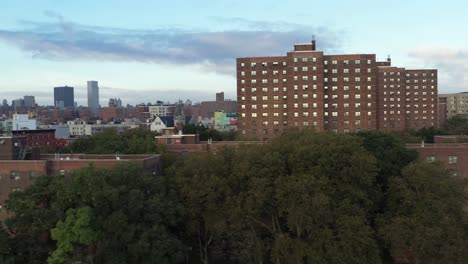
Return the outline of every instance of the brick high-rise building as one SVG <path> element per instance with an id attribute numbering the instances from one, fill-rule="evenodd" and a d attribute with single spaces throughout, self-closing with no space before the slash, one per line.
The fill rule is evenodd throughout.
<path id="1" fill-rule="evenodd" d="M 373 130 L 396 131 L 409 128 L 416 129 L 424 127 L 437 126 L 437 70 L 410 70 L 391 66 L 391 60 L 376 61 L 376 54 L 324 55 L 322 51 L 317 51 L 315 40 L 310 44 L 294 44 L 294 51 L 288 52 L 286 56 L 237 58 L 238 125 L 242 136 L 267 140 L 291 128 L 308 128 L 318 131 L 351 132 L 363 130 Z"/>

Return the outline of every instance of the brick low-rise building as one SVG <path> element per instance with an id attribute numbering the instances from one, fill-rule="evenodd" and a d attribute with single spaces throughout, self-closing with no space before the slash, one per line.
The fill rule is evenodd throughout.
<path id="1" fill-rule="evenodd" d="M 118 166 L 131 163 L 141 166 L 150 173 L 156 174 L 159 170 L 159 155 L 96 155 L 74 154 L 69 155 L 63 154 L 59 156 L 53 154 L 51 155 L 41 155 L 40 160 L 0 160 L 0 222 L 8 216 L 5 211 L 4 204 L 11 192 L 23 190 L 30 186 L 39 175 L 67 175 L 76 170 L 87 167 L 91 164 L 96 168 L 103 169 L 112 169 Z"/>
<path id="2" fill-rule="evenodd" d="M 155 175 L 159 172 L 159 155 L 98 155 L 76 154 L 63 154 L 57 155 L 53 154 L 45 155 L 41 155 L 34 160 L 18 160 L 26 144 L 27 136 L 16 136 L 12 137 L 0 137 L 0 221 L 4 220 L 8 215 L 5 211 L 4 204 L 11 192 L 23 190 L 32 184 L 37 177 L 41 175 L 67 175 L 76 170 L 87 167 L 91 164 L 96 168 L 105 169 L 112 169 L 118 166 L 124 166 L 131 163 L 142 167 L 147 171 Z"/>
<path id="3" fill-rule="evenodd" d="M 365 130 L 399 131 L 406 129 L 416 129 L 438 125 L 437 90 L 437 69 L 411 70 L 391 66 L 391 60 L 377 61 L 375 54 L 360 54 L 326 55 L 321 51 L 316 51 L 315 40 L 310 44 L 294 44 L 294 51 L 288 52 L 286 56 L 237 58 L 237 67 L 238 128 L 243 137 L 267 140 L 280 134 L 291 128 L 305 128 L 317 131 L 350 132 Z"/>
<path id="4" fill-rule="evenodd" d="M 468 178 L 468 143 L 436 143 L 434 144 L 408 144 L 407 147 L 415 150 L 419 153 L 420 159 L 425 160 L 429 162 L 433 162 L 438 161 L 440 162 L 449 169 L 453 176 Z"/>

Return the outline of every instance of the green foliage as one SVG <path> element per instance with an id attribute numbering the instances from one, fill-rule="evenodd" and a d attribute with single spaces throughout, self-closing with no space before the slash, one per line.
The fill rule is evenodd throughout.
<path id="1" fill-rule="evenodd" d="M 165 263 L 292 263 L 392 263 L 398 261 L 413 263 L 461 263 L 468 258 L 464 248 L 468 241 L 468 218 L 464 208 L 466 204 L 466 181 L 448 175 L 447 171 L 438 163 L 416 162 L 417 154 L 407 149 L 395 135 L 378 132 L 361 132 L 356 135 L 317 133 L 309 131 L 294 131 L 285 134 L 267 144 L 223 148 L 216 152 L 194 154 L 177 158 L 165 154 L 162 158 L 165 176 L 156 177 L 147 175 L 139 168 L 131 166 L 108 170 L 99 170 L 92 167 L 76 171 L 69 177 L 39 177 L 33 186 L 23 192 L 12 193 L 6 207 L 15 215 L 6 222 L 11 238 L 0 230 L 0 260 L 9 263 Z M 139 131 L 132 131 L 127 138 L 145 138 Z M 109 141 L 114 143 L 119 135 L 109 132 Z"/>
<path id="2" fill-rule="evenodd" d="M 464 135 L 468 134 L 468 119 L 465 118 L 460 116 L 454 116 L 451 118 L 447 119 L 446 124 L 445 122 L 444 129 L 449 133 L 447 134 Z"/>
<path id="3" fill-rule="evenodd" d="M 87 245 L 97 239 L 97 232 L 91 227 L 93 210 L 89 207 L 82 207 L 78 209 L 71 208 L 67 210 L 65 221 L 59 221 L 56 227 L 51 230 L 52 238 L 57 241 L 57 249 L 53 252 L 51 257 L 48 259 L 48 263 L 55 264 L 67 263 L 68 256 L 72 251 L 76 252 L 75 248 L 79 245 Z"/>
<path id="4" fill-rule="evenodd" d="M 141 169 L 134 166 L 130 166 L 111 170 L 98 170 L 92 167 L 76 171 L 70 177 L 42 176 L 26 191 L 12 193 L 7 204 L 9 211 L 15 215 L 6 222 L 13 235 L 10 240 L 11 250 L 15 263 L 88 263 L 181 263 L 184 259 L 184 246 L 178 238 L 178 225 L 182 218 L 182 208 L 179 202 L 171 180 L 165 177 L 156 177 L 145 174 Z"/>
<path id="5" fill-rule="evenodd" d="M 363 146 L 377 158 L 379 171 L 378 174 L 382 184 L 386 184 L 388 177 L 400 175 L 401 169 L 413 161 L 417 159 L 418 155 L 416 151 L 407 149 L 402 141 L 399 140 L 395 135 L 377 131 L 368 131 L 366 132 L 359 132 L 357 135 L 363 139 Z"/>
<path id="6" fill-rule="evenodd" d="M 376 263 L 380 261 L 378 248 L 374 232 L 368 223 L 367 214 L 373 205 L 371 194 L 376 175 L 375 159 L 362 147 L 356 137 L 348 135 L 314 134 L 307 132 L 299 132 L 286 135 L 266 146 L 243 147 L 236 150 L 226 149 L 216 153 L 192 156 L 175 164 L 173 174 L 177 181 L 182 200 L 189 213 L 186 222 L 191 247 L 197 250 L 191 253 L 199 258 L 202 263 L 225 261 L 232 263 Z M 248 243 L 236 243 L 239 239 L 248 240 Z"/>
<path id="7" fill-rule="evenodd" d="M 14 192 L 10 194 L 9 199 L 6 204 L 7 210 L 16 215 L 6 220 L 6 225 L 12 236 L 10 240 L 11 253 L 14 258 L 14 263 L 24 263 L 41 264 L 45 263 L 49 253 L 55 248 L 55 242 L 50 239 L 50 231 L 63 216 L 63 210 L 52 205 L 57 198 L 57 191 L 64 187 L 61 182 L 63 178 L 59 176 L 42 176 L 37 178 L 33 185 L 23 192 Z"/>
<path id="8" fill-rule="evenodd" d="M 416 131 L 415 135 L 421 138 L 424 142 L 429 143 L 434 143 L 434 136 L 437 135 L 445 135 L 449 133 L 449 132 L 442 129 L 437 128 L 433 127 L 429 127 L 431 128 L 423 128 L 417 131 Z"/>
<path id="9" fill-rule="evenodd" d="M 5 264 L 13 263 L 12 258 L 12 254 L 10 246 L 10 242 L 8 234 L 0 224 L 0 263 Z"/>
<path id="10" fill-rule="evenodd" d="M 386 210 L 379 220 L 380 224 L 379 232 L 394 257 L 413 263 L 466 263 L 468 256 L 466 249 L 468 242 L 468 220 L 466 212 L 463 210 L 467 200 L 465 191 L 467 186 L 466 181 L 452 176 L 438 164 L 423 162 L 417 162 L 406 167 L 402 173 L 402 177 L 393 178 L 390 182 L 390 187 L 387 192 Z"/>
<path id="11" fill-rule="evenodd" d="M 183 127 L 183 133 L 186 134 L 198 134 L 201 141 L 208 141 L 206 140 L 211 139 L 214 141 L 234 141 L 239 139 L 238 134 L 238 132 L 233 130 L 227 131 L 220 131 L 210 128 L 206 127 L 203 125 L 188 124 Z"/>
<path id="12" fill-rule="evenodd" d="M 65 148 L 64 152 L 73 153 L 104 154 L 122 153 L 125 154 L 145 154 L 158 152 L 154 139 L 155 133 L 148 130 L 140 129 L 141 128 L 130 129 L 121 134 L 119 134 L 114 128 L 108 128 L 99 133 L 98 133 L 93 136 L 86 136 L 78 138 Z"/>

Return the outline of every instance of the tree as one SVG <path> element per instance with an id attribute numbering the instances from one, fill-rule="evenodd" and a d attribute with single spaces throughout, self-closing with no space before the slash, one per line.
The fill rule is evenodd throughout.
<path id="1" fill-rule="evenodd" d="M 89 207 L 82 207 L 78 209 L 69 209 L 66 213 L 66 220 L 58 222 L 55 228 L 51 230 L 52 238 L 57 241 L 57 248 L 48 259 L 48 263 L 55 264 L 59 264 L 68 262 L 69 254 L 73 254 L 72 258 L 73 262 L 82 259 L 88 255 L 76 249 L 81 245 L 89 245 L 97 239 L 97 230 L 94 230 L 91 225 L 92 224 L 93 210 Z"/>
<path id="2" fill-rule="evenodd" d="M 172 180 L 166 177 L 157 177 L 144 173 L 141 168 L 131 165 L 111 170 L 99 170 L 91 167 L 76 171 L 67 177 L 59 176 L 40 176 L 30 188 L 22 192 L 12 193 L 6 207 L 14 215 L 6 223 L 11 234 L 9 251 L 15 263 L 68 263 L 79 261 L 86 263 L 180 263 L 184 260 L 185 247 L 179 239 L 179 227 L 183 211 L 173 186 Z"/>
<path id="3" fill-rule="evenodd" d="M 152 131 L 139 128 L 131 129 L 126 131 L 122 134 L 122 138 L 128 141 L 127 148 L 122 152 L 128 154 L 149 154 L 158 152 L 157 146 L 155 143 L 155 137 L 158 133 Z"/>
<path id="4" fill-rule="evenodd" d="M 444 127 L 447 131 L 449 134 L 464 135 L 468 133 L 468 119 L 465 118 L 460 116 L 454 116 L 446 120 Z"/>
<path id="5" fill-rule="evenodd" d="M 58 176 L 40 176 L 35 180 L 34 184 L 24 191 L 18 191 L 10 194 L 9 199 L 6 203 L 6 209 L 14 215 L 5 221 L 9 233 L 12 235 L 10 241 L 10 251 L 15 263 L 46 263 L 48 255 L 55 247 L 55 243 L 50 237 L 50 231 L 63 216 L 64 210 L 53 205 L 57 198 L 57 191 L 64 187 L 61 182 L 64 177 Z"/>
<path id="6" fill-rule="evenodd" d="M 468 256 L 466 249 L 468 242 L 468 219 L 464 208 L 467 200 L 466 191 L 467 183 L 459 178 L 450 176 L 449 172 L 437 163 L 417 162 L 409 165 L 403 170 L 401 177 L 392 178 L 386 196 L 386 209 L 379 219 L 379 232 L 395 260 L 412 263 L 465 263 Z"/>
<path id="7" fill-rule="evenodd" d="M 71 177 L 66 179 L 66 188 L 59 191 L 57 204 L 67 210 L 67 217 L 62 221 L 58 223 L 52 233 L 58 244 L 57 248 L 50 259 L 50 263 L 66 263 L 76 259 L 93 261 L 99 263 L 180 263 L 184 258 L 184 247 L 177 237 L 177 227 L 181 218 L 181 209 L 171 185 L 170 179 L 163 177 L 156 177 L 147 175 L 139 168 L 131 166 L 118 168 L 114 171 L 98 170 L 92 167 L 77 171 Z"/>
<path id="8" fill-rule="evenodd" d="M 0 263 L 5 264 L 14 263 L 12 259 L 12 254 L 10 246 L 9 236 L 8 234 L 0 224 Z"/>
<path id="9" fill-rule="evenodd" d="M 216 263 L 221 261 L 229 263 L 308 263 L 313 262 L 350 263 L 380 263 L 379 250 L 374 231 L 369 223 L 368 215 L 373 207 L 372 194 L 377 170 L 374 159 L 360 144 L 358 137 L 347 135 L 319 134 L 304 131 L 287 134 L 267 145 L 257 146 L 246 146 L 235 149 L 225 149 L 218 152 L 188 157 L 175 164 L 169 174 L 175 176 L 182 201 L 188 210 L 187 218 L 188 242 L 194 248 L 200 248 L 199 252 L 192 252 L 192 256 L 198 256 L 202 263 Z M 247 242 L 239 244 L 239 240 Z"/>
<path id="10" fill-rule="evenodd" d="M 81 137 L 72 142 L 64 151 L 74 153 L 103 154 L 123 153 L 124 154 L 146 154 L 157 153 L 158 149 L 154 140 L 156 133 L 144 129 L 138 128 L 130 129 L 120 134 L 115 128 L 109 128 L 103 130 L 103 131 L 92 136 L 87 136 Z"/>

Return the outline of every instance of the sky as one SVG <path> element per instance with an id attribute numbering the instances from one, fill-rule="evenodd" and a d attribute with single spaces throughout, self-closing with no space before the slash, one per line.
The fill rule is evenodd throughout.
<path id="1" fill-rule="evenodd" d="M 285 55 L 297 43 L 310 42 L 315 35 L 318 50 L 334 54 L 359 53 L 376 54 L 379 61 L 390 55 L 394 66 L 410 68 L 435 68 L 439 70 L 439 93 L 468 92 L 468 33 L 466 33 L 468 2 L 455 0 L 437 1 L 406 0 L 380 1 L 371 0 L 281 1 L 174 0 L 170 1 L 142 0 L 0 0 L 0 99 L 10 100 L 33 94 L 40 105 L 53 105 L 53 87 L 66 85 L 75 87 L 75 99 L 79 105 L 86 105 L 86 81 L 98 80 L 100 88 L 100 104 L 106 106 L 109 98 L 118 97 L 126 104 L 130 104 L 191 99 L 193 101 L 214 100 L 216 92 L 224 91 L 227 99 L 236 99 L 235 58 L 240 57 Z"/>

